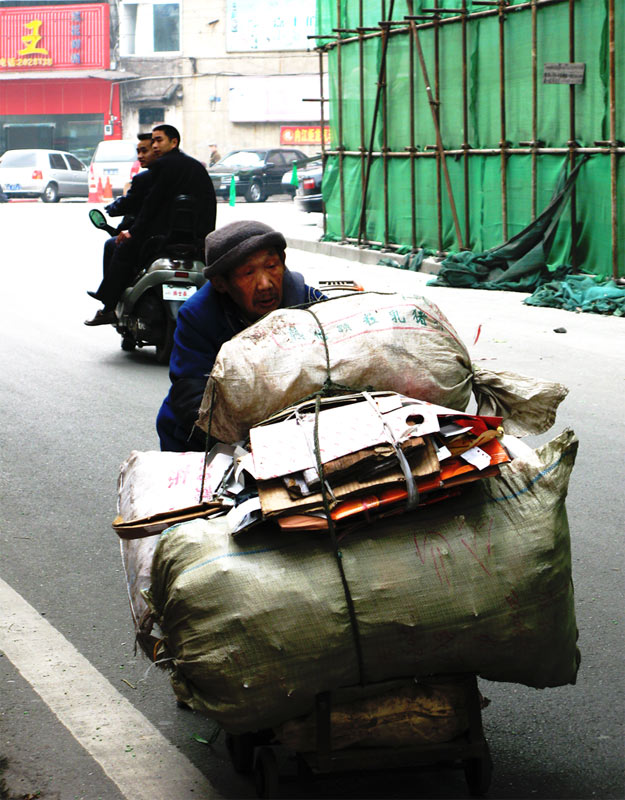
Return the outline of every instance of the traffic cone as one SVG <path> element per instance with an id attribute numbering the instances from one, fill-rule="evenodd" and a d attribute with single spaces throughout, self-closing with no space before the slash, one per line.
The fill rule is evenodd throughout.
<path id="1" fill-rule="evenodd" d="M 97 187 L 96 192 L 97 190 L 97 198 L 98 196 L 97 202 L 102 202 L 103 198 L 103 189 L 101 177 L 99 177 L 98 180 Z"/>
<path id="2" fill-rule="evenodd" d="M 95 177 L 91 176 L 89 182 L 89 186 L 88 203 L 100 203 L 100 197 L 98 193 L 97 186 L 95 181 Z"/>
<path id="3" fill-rule="evenodd" d="M 112 187 L 111 182 L 109 177 L 107 176 L 102 196 L 102 200 L 105 201 L 111 200 L 111 202 L 113 198 Z"/>

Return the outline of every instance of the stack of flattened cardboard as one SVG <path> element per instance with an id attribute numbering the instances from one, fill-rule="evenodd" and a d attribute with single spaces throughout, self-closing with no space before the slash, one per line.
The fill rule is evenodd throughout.
<path id="1" fill-rule="evenodd" d="M 472 415 L 419 401 L 391 392 L 364 393 L 336 398 L 323 405 L 317 414 L 311 402 L 302 404 L 250 430 L 250 442 L 263 518 L 274 518 L 283 529 L 311 530 L 328 528 L 327 509 L 337 526 L 378 516 L 382 513 L 402 513 L 407 509 L 439 501 L 459 493 L 463 484 L 498 474 L 500 465 L 512 459 L 499 440 L 501 418 Z"/>

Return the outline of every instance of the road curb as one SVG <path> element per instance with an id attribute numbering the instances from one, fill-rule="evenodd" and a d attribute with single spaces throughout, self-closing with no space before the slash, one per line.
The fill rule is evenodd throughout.
<path id="1" fill-rule="evenodd" d="M 286 235 L 287 246 L 292 249 L 304 250 L 326 256 L 331 256 L 361 263 L 375 265 L 383 258 L 396 261 L 398 265 L 402 264 L 407 255 L 401 255 L 391 251 L 383 251 L 357 247 L 347 243 L 328 242 L 315 240 L 310 240 Z M 422 263 L 420 272 L 431 274 L 438 274 L 440 262 L 432 257 L 425 257 Z"/>

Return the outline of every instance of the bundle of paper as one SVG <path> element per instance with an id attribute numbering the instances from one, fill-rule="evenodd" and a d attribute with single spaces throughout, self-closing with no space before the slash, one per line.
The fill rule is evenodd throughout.
<path id="1" fill-rule="evenodd" d="M 300 406 L 268 423 L 251 429 L 250 442 L 261 508 L 264 518 L 273 518 L 285 529 L 314 530 L 327 528 L 326 502 L 336 526 L 389 513 L 403 513 L 410 499 L 412 508 L 440 501 L 459 493 L 461 485 L 498 474 L 500 464 L 512 460 L 499 439 L 501 418 L 473 415 L 422 402 L 395 393 L 381 392 L 348 397 L 322 407 L 317 416 L 309 405 Z M 321 463 L 324 483 L 322 488 L 318 467 Z"/>

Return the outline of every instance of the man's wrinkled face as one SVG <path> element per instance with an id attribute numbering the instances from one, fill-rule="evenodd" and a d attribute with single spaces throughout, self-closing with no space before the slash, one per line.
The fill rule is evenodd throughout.
<path id="1" fill-rule="evenodd" d="M 254 321 L 279 307 L 282 300 L 283 284 L 285 265 L 275 249 L 258 250 L 230 272 L 227 276 L 217 275 L 211 280 L 216 290 L 228 294 L 247 319 Z"/>
<path id="2" fill-rule="evenodd" d="M 178 139 L 174 138 L 170 139 L 163 131 L 157 130 L 152 132 L 152 148 L 156 158 L 157 158 L 172 150 L 178 146 Z"/>
<path id="3" fill-rule="evenodd" d="M 140 140 L 136 147 L 137 153 L 137 158 L 142 168 L 146 167 L 156 159 L 150 140 Z"/>

